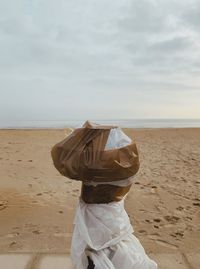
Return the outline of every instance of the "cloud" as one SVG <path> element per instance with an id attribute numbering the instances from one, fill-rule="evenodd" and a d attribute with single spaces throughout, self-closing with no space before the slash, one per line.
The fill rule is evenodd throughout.
<path id="1" fill-rule="evenodd" d="M 200 40 L 199 29 L 200 25 L 199 12 L 199 2 L 194 0 L 190 2 L 174 0 L 167 1 L 161 0 L 135 0 L 97 1 L 88 0 L 84 2 L 80 0 L 70 1 L 36 0 L 20 0 L 10 5 L 9 1 L 0 1 L 0 49 L 1 53 L 0 70 L 0 77 L 1 105 L 6 104 L 2 117 L 8 113 L 10 118 L 20 117 L 35 118 L 39 119 L 43 117 L 42 109 L 45 110 L 45 117 L 63 117 L 64 112 L 71 117 L 86 117 L 90 115 L 116 117 L 128 117 L 134 106 L 134 114 L 138 117 L 146 115 L 145 106 L 154 107 L 151 114 L 157 116 L 162 102 L 165 106 L 162 116 L 171 116 L 170 107 L 171 100 L 181 100 L 184 104 L 182 108 L 180 103 L 173 109 L 174 117 L 178 115 L 187 116 L 185 109 L 185 100 L 191 105 L 192 99 L 187 97 L 196 93 L 195 101 L 200 100 L 199 87 L 200 60 Z M 194 117 L 200 116 L 200 110 L 195 111 Z M 79 115 L 78 109 L 84 112 Z"/>

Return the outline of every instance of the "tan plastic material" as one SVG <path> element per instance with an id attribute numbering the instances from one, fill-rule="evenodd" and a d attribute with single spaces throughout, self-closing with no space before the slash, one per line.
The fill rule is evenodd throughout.
<path id="1" fill-rule="evenodd" d="M 51 151 L 53 162 L 56 168 L 62 175 L 71 179 L 78 180 L 85 182 L 95 181 L 96 182 L 105 182 L 116 181 L 126 179 L 136 174 L 139 168 L 139 158 L 136 143 L 133 141 L 125 147 L 105 150 L 105 147 L 111 128 L 117 128 L 117 126 L 107 126 L 95 124 L 91 124 L 90 122 L 86 121 L 82 127 L 76 129 L 65 138 L 65 139 L 54 145 Z M 85 193 L 90 193 L 90 188 L 84 186 L 82 191 Z M 95 188 L 94 186 L 92 193 L 100 189 L 106 188 L 104 184 L 102 187 Z M 112 190 L 116 190 L 113 186 Z"/>
<path id="2" fill-rule="evenodd" d="M 132 184 L 123 187 L 111 185 L 109 184 L 105 184 L 94 186 L 84 184 L 84 181 L 82 184 L 81 193 L 81 197 L 85 203 L 98 203 L 96 204 L 103 203 L 109 203 L 115 201 L 119 201 L 127 194 L 130 189 Z"/>

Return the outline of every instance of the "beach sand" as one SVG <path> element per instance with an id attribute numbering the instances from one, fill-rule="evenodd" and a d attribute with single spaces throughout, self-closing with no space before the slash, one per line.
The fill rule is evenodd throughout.
<path id="1" fill-rule="evenodd" d="M 77 200 L 80 194 L 80 182 L 75 182 L 60 175 L 53 165 L 50 153 L 51 147 L 59 141 L 65 138 L 70 131 L 69 129 L 38 129 L 14 130 L 0 130 L 0 253 L 15 252 L 69 253 L 70 243 L 73 227 L 73 221 Z M 200 252 L 200 134 L 200 128 L 173 128 L 171 129 L 123 129 L 129 136 L 135 138 L 139 150 L 141 166 L 125 202 L 125 206 L 136 235 L 148 253 L 153 255 L 159 253 L 173 253 L 194 254 Z"/>

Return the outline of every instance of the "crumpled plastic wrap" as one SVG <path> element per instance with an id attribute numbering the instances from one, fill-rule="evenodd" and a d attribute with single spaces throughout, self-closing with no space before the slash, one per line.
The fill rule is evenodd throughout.
<path id="1" fill-rule="evenodd" d="M 86 121 L 83 126 L 74 130 L 63 140 L 52 147 L 51 154 L 54 165 L 61 174 L 71 179 L 94 183 L 95 182 L 104 182 L 117 181 L 125 180 L 132 177 L 137 173 L 140 164 L 138 152 L 135 141 L 132 141 L 121 129 L 116 126 L 111 126 L 94 124 L 88 121 Z"/>
<path id="2" fill-rule="evenodd" d="M 88 256 L 93 262 L 95 269 L 157 269 L 157 265 L 156 262 L 149 258 L 140 242 L 134 234 L 134 231 L 124 207 L 124 201 L 125 197 L 120 202 L 113 202 L 106 204 L 87 204 L 80 197 L 78 202 L 74 222 L 74 228 L 71 246 L 71 256 L 75 269 L 88 269 Z"/>

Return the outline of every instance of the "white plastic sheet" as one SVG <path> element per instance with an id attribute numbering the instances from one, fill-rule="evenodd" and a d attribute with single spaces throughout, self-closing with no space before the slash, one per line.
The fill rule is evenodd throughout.
<path id="1" fill-rule="evenodd" d="M 109 134 L 107 142 L 105 146 L 105 150 L 114 149 L 124 147 L 130 144 L 132 140 L 124 133 L 120 127 L 116 128 L 111 129 Z"/>
<path id="2" fill-rule="evenodd" d="M 133 227 L 131 226 L 129 218 L 124 208 L 124 199 L 118 202 L 113 202 L 105 204 L 87 204 L 79 197 L 74 223 L 74 228 L 71 247 L 71 257 L 75 267 L 75 269 L 87 269 L 88 263 L 87 255 L 91 257 L 96 269 L 157 269 L 157 264 L 147 256 L 144 249 L 138 239 L 133 235 Z"/>

